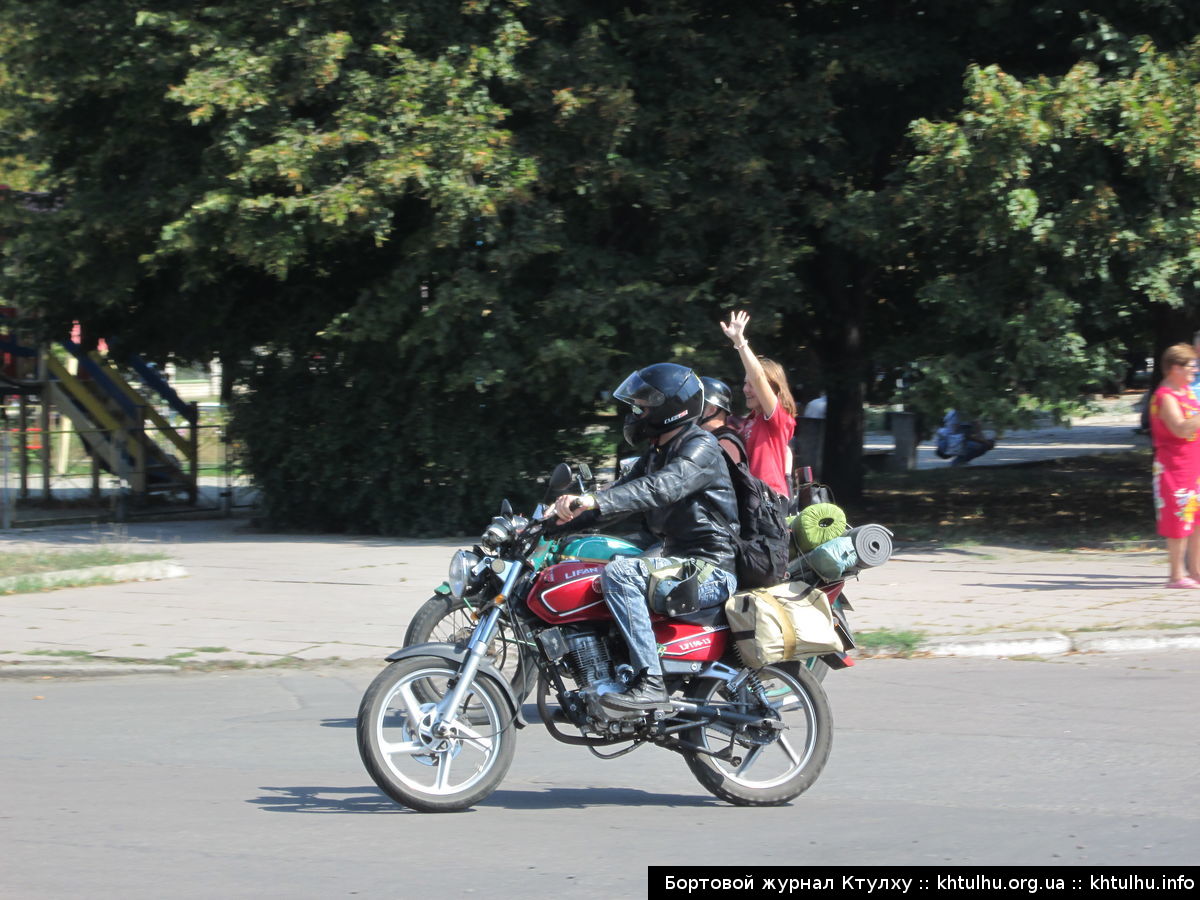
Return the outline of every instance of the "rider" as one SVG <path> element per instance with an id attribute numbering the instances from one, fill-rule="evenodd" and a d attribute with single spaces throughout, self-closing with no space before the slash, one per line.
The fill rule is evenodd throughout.
<path id="1" fill-rule="evenodd" d="M 559 497 L 554 509 L 561 522 L 594 508 L 602 518 L 643 513 L 648 529 L 663 541 L 662 557 L 621 557 L 608 564 L 600 578 L 604 597 L 629 647 L 631 662 L 638 677 L 624 692 L 603 694 L 601 704 L 619 712 L 644 712 L 667 704 L 668 699 L 646 597 L 652 572 L 682 564 L 696 576 L 699 608 L 721 606 L 736 588 L 735 559 L 728 523 L 737 523 L 737 503 L 723 455 L 715 437 L 696 424 L 704 409 L 704 392 L 699 378 L 687 367 L 663 362 L 634 372 L 613 392 L 616 398 L 632 407 L 625 420 L 624 435 L 632 445 L 648 438 L 651 446 L 627 474 L 601 493 Z"/>

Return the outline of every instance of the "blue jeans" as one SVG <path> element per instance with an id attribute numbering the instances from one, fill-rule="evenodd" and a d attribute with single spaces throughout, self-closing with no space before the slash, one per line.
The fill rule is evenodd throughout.
<path id="1" fill-rule="evenodd" d="M 631 664 L 636 673 L 644 670 L 648 675 L 661 675 L 662 671 L 657 642 L 653 633 L 647 599 L 647 593 L 651 570 L 672 563 L 679 564 L 682 560 L 656 557 L 649 560 L 638 557 L 621 557 L 609 563 L 600 578 L 604 599 L 629 647 Z M 723 604 L 736 589 L 736 576 L 721 569 L 714 569 L 711 577 L 699 585 L 700 608 L 710 608 Z"/>

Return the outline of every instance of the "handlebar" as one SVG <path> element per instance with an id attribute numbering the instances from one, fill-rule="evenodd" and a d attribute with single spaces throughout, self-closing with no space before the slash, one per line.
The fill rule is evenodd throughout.
<path id="1" fill-rule="evenodd" d="M 598 518 L 598 512 L 594 509 L 583 512 L 569 521 L 562 524 L 557 524 L 553 513 L 546 518 L 541 520 L 531 527 L 532 536 L 545 536 L 550 537 L 582 530 L 593 526 Z M 578 508 L 576 504 L 572 504 L 572 509 Z"/>

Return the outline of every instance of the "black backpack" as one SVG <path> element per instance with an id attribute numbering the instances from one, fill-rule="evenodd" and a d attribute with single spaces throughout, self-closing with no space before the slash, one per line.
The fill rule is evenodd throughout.
<path id="1" fill-rule="evenodd" d="M 737 500 L 739 527 L 730 526 L 735 552 L 739 590 L 770 586 L 786 581 L 789 556 L 790 530 L 786 521 L 787 499 L 779 496 L 764 482 L 750 473 L 743 443 L 735 433 L 722 432 L 715 437 L 733 440 L 742 451 L 743 462 L 736 464 L 726 452 L 722 452 Z"/>

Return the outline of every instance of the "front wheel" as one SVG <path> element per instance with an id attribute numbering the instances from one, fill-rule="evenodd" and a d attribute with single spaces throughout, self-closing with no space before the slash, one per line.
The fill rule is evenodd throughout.
<path id="1" fill-rule="evenodd" d="M 511 763 L 515 747 L 514 717 L 499 685 L 490 678 L 479 674 L 465 693 L 455 721 L 447 726 L 438 719 L 435 706 L 452 690 L 458 678 L 458 666 L 438 657 L 411 657 L 393 662 L 376 677 L 362 698 L 357 721 L 357 738 L 360 755 L 369 774 L 382 791 L 398 803 L 423 812 L 463 811 L 491 794 L 503 779 Z"/>
<path id="2" fill-rule="evenodd" d="M 476 624 L 474 609 L 466 599 L 435 593 L 419 609 L 409 624 L 404 640 L 404 647 L 430 642 L 463 643 L 469 638 Z M 509 682 L 518 698 L 524 698 L 532 688 L 537 675 L 536 669 L 521 651 L 521 647 L 509 622 L 502 618 L 488 649 L 487 659 Z"/>
<path id="3" fill-rule="evenodd" d="M 709 752 L 685 751 L 686 763 L 703 787 L 718 797 L 736 805 L 749 806 L 781 805 L 795 798 L 817 781 L 831 750 L 833 726 L 829 702 L 818 680 L 798 663 L 778 663 L 764 667 L 756 672 L 761 691 L 751 679 L 734 694 L 723 680 L 707 679 L 696 682 L 689 692 L 690 698 L 706 704 L 775 720 L 771 726 L 733 726 L 718 722 L 707 723 L 687 732 L 687 740 Z"/>

